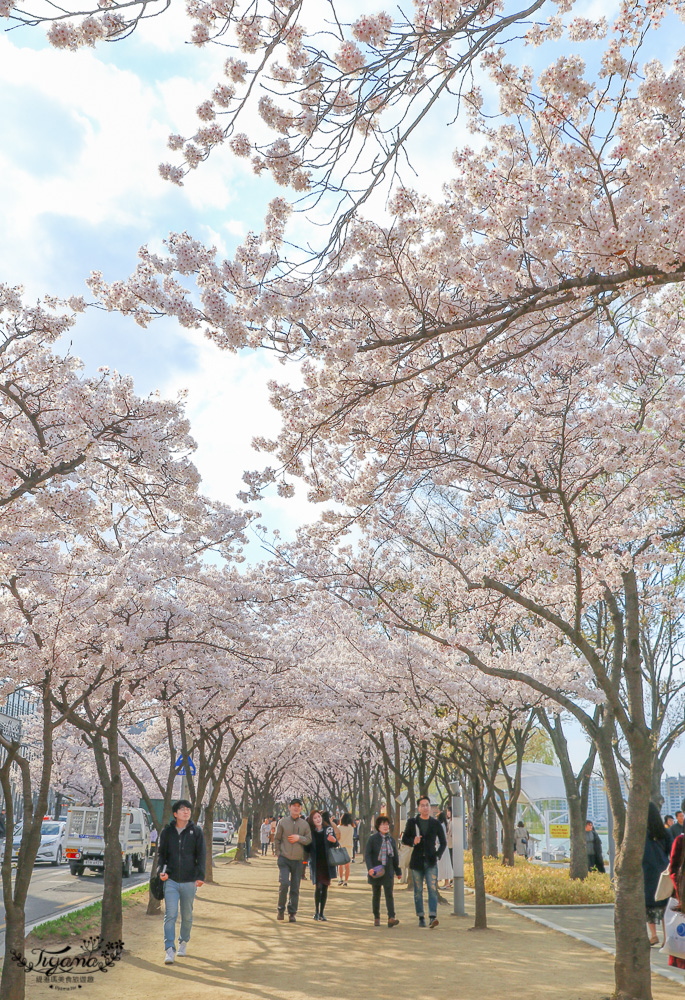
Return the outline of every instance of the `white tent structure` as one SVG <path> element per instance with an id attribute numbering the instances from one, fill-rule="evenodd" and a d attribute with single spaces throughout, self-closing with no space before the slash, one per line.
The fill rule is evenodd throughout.
<path id="1" fill-rule="evenodd" d="M 547 809 L 541 809 L 539 804 L 551 800 L 562 800 L 566 804 L 566 791 L 560 767 L 541 763 L 523 762 L 521 772 L 521 790 L 518 802 L 524 806 L 530 806 L 538 815 L 544 824 L 546 853 L 549 860 L 550 850 L 550 828 L 567 816 L 567 809 L 561 808 L 552 813 Z M 507 789 L 507 782 L 504 774 L 499 774 L 495 782 L 496 786 L 501 789 Z M 507 773 L 511 773 L 507 768 Z"/>

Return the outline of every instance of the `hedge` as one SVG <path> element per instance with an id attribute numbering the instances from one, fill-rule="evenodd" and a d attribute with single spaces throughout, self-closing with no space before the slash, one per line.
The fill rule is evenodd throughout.
<path id="1" fill-rule="evenodd" d="M 514 867 L 503 866 L 500 860 L 490 858 L 484 859 L 485 889 L 487 893 L 515 903 L 534 905 L 573 905 L 614 903 L 614 891 L 608 875 L 603 875 L 597 872 L 590 873 L 585 880 L 570 880 L 568 869 L 557 869 L 535 864 L 517 856 Z M 470 852 L 465 852 L 464 870 L 466 886 L 474 887 L 473 868 Z"/>

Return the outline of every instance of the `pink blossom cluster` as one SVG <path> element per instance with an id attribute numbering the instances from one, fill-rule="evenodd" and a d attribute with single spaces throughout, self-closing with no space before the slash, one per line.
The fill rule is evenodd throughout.
<path id="1" fill-rule="evenodd" d="M 366 59 L 362 51 L 354 42 L 348 40 L 343 42 L 335 56 L 335 60 L 336 64 L 344 74 L 353 74 L 365 67 Z"/>
<path id="2" fill-rule="evenodd" d="M 392 19 L 386 12 L 382 12 L 374 16 L 366 15 L 361 17 L 352 24 L 352 31 L 356 40 L 360 42 L 378 47 L 382 46 L 386 38 L 392 27 Z"/>

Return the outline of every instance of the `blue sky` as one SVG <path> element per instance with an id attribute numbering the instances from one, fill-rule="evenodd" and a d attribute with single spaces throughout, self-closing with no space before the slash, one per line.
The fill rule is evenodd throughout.
<path id="1" fill-rule="evenodd" d="M 102 270 L 108 280 L 125 277 L 134 269 L 140 244 L 158 246 L 169 231 L 187 231 L 229 255 L 248 229 L 260 229 L 265 206 L 278 190 L 267 177 L 256 178 L 246 163 L 221 150 L 189 177 L 181 190 L 160 179 L 158 162 L 172 158 L 165 145 L 170 132 L 191 133 L 196 125 L 195 109 L 221 79 L 226 50 L 216 47 L 200 49 L 183 43 L 189 32 L 181 0 L 174 0 L 169 13 L 148 22 L 129 40 L 75 53 L 50 49 L 40 28 L 0 33 L 0 105 L 3 109 L 0 148 L 0 281 L 24 285 L 28 296 L 84 294 L 84 282 L 91 269 Z M 275 436 L 279 420 L 268 404 L 266 382 L 270 378 L 284 379 L 284 370 L 271 355 L 243 352 L 237 355 L 223 353 L 197 335 L 162 320 L 146 330 L 119 316 L 90 311 L 73 331 L 71 351 L 82 358 L 89 373 L 103 364 L 133 376 L 140 394 L 158 389 L 167 397 L 188 390 L 187 409 L 198 446 L 196 459 L 207 495 L 236 505 L 244 471 L 267 463 L 249 446 L 253 435 Z M 449 175 L 451 151 L 462 141 L 474 141 L 457 125 L 448 125 L 452 115 L 446 107 L 435 114 L 411 152 L 419 177 L 410 182 L 435 197 Z M 298 524 L 317 515 L 301 494 L 289 502 L 272 496 L 262 506 L 263 522 L 289 536 Z M 658 35 L 659 55 L 668 63 L 682 37 L 682 23 L 674 19 Z M 525 49 L 520 58 L 540 68 L 559 52 Z M 616 3 L 593 0 L 581 12 L 589 16 L 610 13 Z M 680 750 L 672 758 L 671 770 L 685 769 Z M 347 0 L 353 18 L 367 4 Z M 578 733 L 576 757 L 580 757 L 585 739 Z M 376 200 L 367 210 L 382 212 L 382 200 Z"/>

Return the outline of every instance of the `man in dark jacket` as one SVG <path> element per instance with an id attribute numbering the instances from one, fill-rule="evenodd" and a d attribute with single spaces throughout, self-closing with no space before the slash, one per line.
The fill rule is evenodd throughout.
<path id="1" fill-rule="evenodd" d="M 428 893 L 429 925 L 433 929 L 439 922 L 437 917 L 438 895 L 438 861 L 447 847 L 446 836 L 442 825 L 430 813 L 430 800 L 423 795 L 418 802 L 419 815 L 408 819 L 402 839 L 402 843 L 408 846 L 413 846 L 409 867 L 413 873 L 415 907 L 420 927 L 426 927 L 423 897 L 423 886 L 425 881 Z"/>
<path id="2" fill-rule="evenodd" d="M 160 877 L 165 883 L 165 911 L 164 932 L 165 964 L 173 963 L 176 956 L 182 957 L 186 955 L 186 947 L 189 940 L 192 923 L 193 904 L 196 891 L 204 882 L 206 849 L 202 829 L 194 824 L 191 819 L 192 804 L 186 800 L 179 800 L 172 805 L 173 818 L 162 831 L 159 839 L 158 862 Z M 178 951 L 175 950 L 175 928 L 180 904 L 181 920 Z"/>
<path id="3" fill-rule="evenodd" d="M 685 817 L 682 810 L 676 812 L 675 821 L 668 829 L 668 834 L 672 844 L 678 836 L 685 831 Z"/>
<path id="4" fill-rule="evenodd" d="M 603 849 L 600 837 L 593 825 L 592 821 L 587 820 L 585 826 L 585 830 L 586 850 L 588 866 L 588 871 L 596 870 L 604 874 L 605 870 L 603 856 Z"/>

